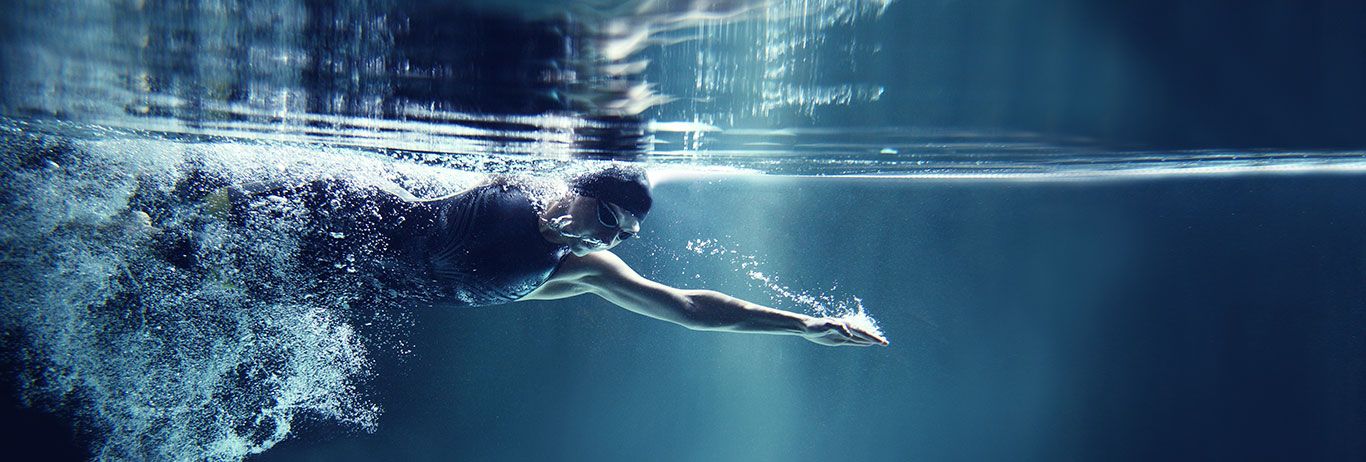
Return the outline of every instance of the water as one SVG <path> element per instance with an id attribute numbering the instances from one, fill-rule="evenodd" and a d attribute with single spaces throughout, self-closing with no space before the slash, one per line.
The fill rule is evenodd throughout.
<path id="1" fill-rule="evenodd" d="M 1200 1 L 1107 6 L 1064 0 L 1033 2 L 836 1 L 509 3 L 148 1 L 16 3 L 0 7 L 0 111 L 3 290 L 7 444 L 46 459 L 820 460 L 1294 459 L 1355 461 L 1366 457 L 1363 344 L 1366 274 L 1365 88 L 1366 8 L 1344 2 L 1254 3 L 1233 13 Z M 792 312 L 858 317 L 892 339 L 887 348 L 826 348 L 792 337 L 698 332 L 631 314 L 593 296 L 474 309 L 433 309 L 402 293 L 374 289 L 373 242 L 320 226 L 290 197 L 258 200 L 243 224 L 228 223 L 213 198 L 218 186 L 332 181 L 346 188 L 403 188 L 422 198 L 459 192 L 491 173 L 518 176 L 553 194 L 556 179 L 610 158 L 649 166 L 657 204 L 640 237 L 614 250 L 642 275 L 672 286 L 711 289 Z M 356 252 L 328 278 L 314 278 L 299 246 L 315 233 Z"/>

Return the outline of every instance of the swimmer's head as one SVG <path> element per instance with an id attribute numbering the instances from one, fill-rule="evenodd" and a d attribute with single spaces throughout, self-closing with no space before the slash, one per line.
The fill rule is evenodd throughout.
<path id="1" fill-rule="evenodd" d="M 570 190 L 581 196 L 589 197 L 613 204 L 630 213 L 639 221 L 644 220 L 652 205 L 652 197 L 648 178 L 644 169 L 633 166 L 614 164 L 601 169 L 579 175 L 571 179 L 569 183 Z"/>
<path id="2" fill-rule="evenodd" d="M 642 168 L 614 165 L 603 169 L 583 174 L 570 180 L 569 188 L 572 193 L 557 206 L 553 207 L 542 221 L 553 240 L 569 245 L 573 253 L 581 256 L 592 252 L 611 249 L 622 242 L 633 237 L 639 232 L 641 222 L 648 212 L 652 203 L 648 180 Z"/>

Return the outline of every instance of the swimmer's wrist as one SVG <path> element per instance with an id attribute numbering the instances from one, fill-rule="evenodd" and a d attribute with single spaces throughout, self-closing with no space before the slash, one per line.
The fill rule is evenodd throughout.
<path id="1" fill-rule="evenodd" d="M 797 315 L 800 316 L 801 326 L 800 335 L 805 336 L 810 336 L 822 334 L 826 330 L 824 326 L 825 324 L 821 318 L 804 315 Z"/>

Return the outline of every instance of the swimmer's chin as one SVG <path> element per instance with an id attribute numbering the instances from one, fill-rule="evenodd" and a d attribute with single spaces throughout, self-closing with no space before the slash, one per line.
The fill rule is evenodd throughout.
<path id="1" fill-rule="evenodd" d="M 591 244 L 582 242 L 578 242 L 570 247 L 570 252 L 577 256 L 581 257 L 593 253 L 608 250 L 612 247 L 608 246 L 604 246 Z"/>

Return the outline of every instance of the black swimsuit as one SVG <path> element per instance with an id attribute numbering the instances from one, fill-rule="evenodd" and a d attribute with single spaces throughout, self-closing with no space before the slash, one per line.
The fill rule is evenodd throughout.
<path id="1" fill-rule="evenodd" d="M 449 198 L 427 202 L 409 202 L 377 189 L 362 189 L 326 182 L 317 182 L 303 186 L 238 196 L 233 205 L 237 212 L 246 212 L 253 203 L 269 202 L 270 196 L 286 197 L 307 211 L 308 222 L 300 248 L 300 260 L 318 279 L 348 279 L 364 275 L 380 289 L 427 300 L 437 305 L 480 306 L 508 303 L 522 298 L 548 280 L 570 248 L 548 242 L 539 232 L 539 218 L 532 200 L 522 188 L 508 182 L 483 185 Z"/>
<path id="2" fill-rule="evenodd" d="M 402 256 L 433 283 L 445 302 L 458 305 L 480 306 L 512 302 L 532 292 L 549 278 L 569 251 L 569 247 L 548 242 L 539 232 L 539 219 L 531 200 L 524 191 L 513 185 L 496 184 L 482 186 L 445 200 L 415 205 L 416 219 L 411 215 L 391 238 Z"/>

